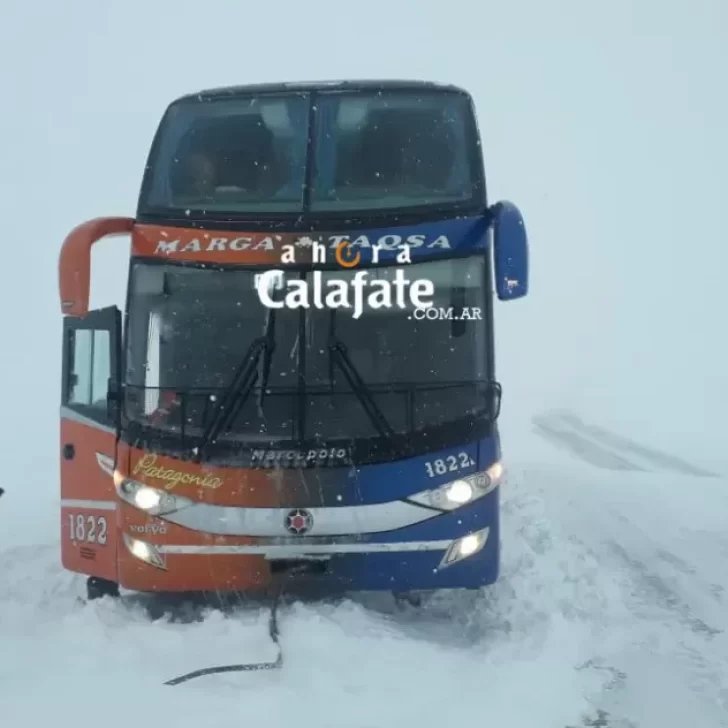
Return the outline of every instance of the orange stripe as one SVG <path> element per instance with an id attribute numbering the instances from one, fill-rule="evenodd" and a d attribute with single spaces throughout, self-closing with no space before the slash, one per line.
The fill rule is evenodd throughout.
<path id="1" fill-rule="evenodd" d="M 137 256 L 152 257 L 174 260 L 185 260 L 203 262 L 217 262 L 225 264 L 253 264 L 270 265 L 280 262 L 284 246 L 293 244 L 304 236 L 294 233 L 260 233 L 234 232 L 219 230 L 200 230 L 148 225 L 136 225 L 132 238 L 132 253 Z M 295 252 L 296 261 L 308 262 L 311 258 L 311 248 L 296 247 Z"/>

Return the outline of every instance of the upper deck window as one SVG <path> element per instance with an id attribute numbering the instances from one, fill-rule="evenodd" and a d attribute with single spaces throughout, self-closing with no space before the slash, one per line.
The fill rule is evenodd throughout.
<path id="1" fill-rule="evenodd" d="M 321 91 L 313 98 L 308 92 L 182 103 L 172 106 L 166 115 L 150 159 L 150 167 L 141 198 L 140 213 L 232 216 L 298 214 L 305 212 L 315 215 L 354 213 L 476 202 L 480 187 L 480 151 L 470 101 L 457 93 L 424 91 L 350 92 Z"/>
<path id="2" fill-rule="evenodd" d="M 305 96 L 292 95 L 283 97 L 181 104 L 170 109 L 163 123 L 157 147 L 152 153 L 149 188 L 144 207 L 170 209 L 185 212 L 195 210 L 242 212 L 288 212 L 302 209 L 306 170 L 307 126 L 309 103 Z"/>
<path id="3" fill-rule="evenodd" d="M 358 94 L 322 97 L 319 106 L 320 114 L 316 137 L 316 172 L 313 183 L 311 211 L 332 211 L 397 208 L 412 206 L 467 202 L 473 195 L 474 178 L 470 144 L 474 133 L 469 124 L 470 107 L 463 97 L 453 94 L 431 93 L 408 93 Z"/>

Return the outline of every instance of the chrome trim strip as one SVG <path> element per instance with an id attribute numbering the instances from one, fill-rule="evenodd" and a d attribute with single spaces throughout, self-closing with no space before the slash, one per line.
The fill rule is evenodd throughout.
<path id="1" fill-rule="evenodd" d="M 61 507 L 88 510 L 97 510 L 114 511 L 117 507 L 116 501 L 100 500 L 74 499 L 61 499 Z"/>
<path id="2" fill-rule="evenodd" d="M 442 515 L 441 511 L 404 501 L 391 501 L 383 503 L 353 506 L 268 508 L 219 506 L 205 503 L 184 506 L 178 511 L 160 516 L 165 520 L 192 530 L 223 536 L 284 537 L 292 535 L 287 529 L 287 515 L 297 510 L 306 511 L 312 518 L 310 529 L 306 532 L 306 536 L 347 536 L 366 533 L 379 533 L 412 526 Z"/>
<path id="3" fill-rule="evenodd" d="M 96 455 L 97 463 L 102 470 L 108 475 L 113 478 L 114 472 L 114 460 L 113 458 L 102 453 L 97 452 Z"/>
<path id="4" fill-rule="evenodd" d="M 354 542 L 350 543 L 295 545 L 217 545 L 155 545 L 156 550 L 164 554 L 207 555 L 263 555 L 267 558 L 305 558 L 309 556 L 325 554 L 329 555 L 340 554 L 406 552 L 425 551 L 443 551 L 449 547 L 453 540 L 379 543 L 364 543 Z"/>

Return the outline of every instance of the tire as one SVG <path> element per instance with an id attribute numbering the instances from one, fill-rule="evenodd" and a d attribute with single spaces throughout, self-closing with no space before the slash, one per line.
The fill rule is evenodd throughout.
<path id="1" fill-rule="evenodd" d="M 92 601 L 107 596 L 114 598 L 120 597 L 119 586 L 117 583 L 98 577 L 91 576 L 87 580 L 87 600 Z"/>
<path id="2" fill-rule="evenodd" d="M 426 592 L 395 592 L 393 595 L 395 602 L 400 608 L 405 607 L 410 607 L 419 608 L 424 606 L 429 599 L 430 595 Z"/>

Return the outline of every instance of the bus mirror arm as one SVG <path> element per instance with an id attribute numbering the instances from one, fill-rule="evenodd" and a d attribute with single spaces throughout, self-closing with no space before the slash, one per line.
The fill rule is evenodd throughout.
<path id="1" fill-rule="evenodd" d="M 107 400 L 107 413 L 110 419 L 116 424 L 119 418 L 121 410 L 122 390 L 121 386 L 114 377 L 110 377 L 108 381 Z"/>
<path id="2" fill-rule="evenodd" d="M 64 241 L 61 251 L 58 270 L 61 310 L 64 315 L 83 317 L 89 312 L 91 258 L 91 248 L 99 239 L 131 233 L 134 227 L 135 219 L 126 217 L 109 217 L 90 220 L 74 228 Z"/>

